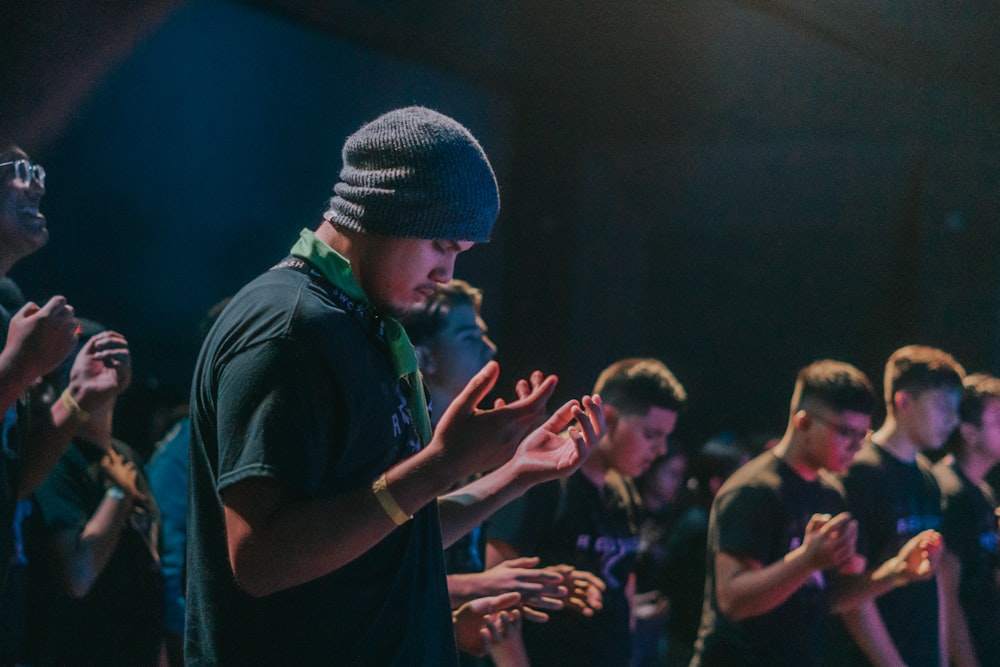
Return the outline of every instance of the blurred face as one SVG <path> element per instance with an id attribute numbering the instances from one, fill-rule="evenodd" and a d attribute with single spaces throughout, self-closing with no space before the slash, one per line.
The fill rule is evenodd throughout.
<path id="1" fill-rule="evenodd" d="M 845 473 L 870 432 L 871 418 L 868 414 L 851 411 L 835 412 L 818 408 L 806 410 L 809 420 L 805 461 L 814 471 L 825 469 L 834 473 Z"/>
<path id="2" fill-rule="evenodd" d="M 606 450 L 612 467 L 621 473 L 635 478 L 645 472 L 656 458 L 666 453 L 668 436 L 672 433 L 676 425 L 678 415 L 675 411 L 659 407 L 651 407 L 645 415 L 630 414 L 624 415 L 615 411 L 615 416 L 609 420 L 608 443 Z"/>
<path id="3" fill-rule="evenodd" d="M 963 437 L 969 445 L 974 447 L 985 456 L 995 461 L 1000 461 L 1000 398 L 987 399 L 984 405 L 979 426 L 968 424 L 963 424 Z"/>
<path id="4" fill-rule="evenodd" d="M 658 464 L 654 472 L 653 483 L 657 497 L 663 502 L 668 503 L 675 500 L 685 479 L 686 469 L 686 458 L 681 455 L 675 455 Z"/>
<path id="5" fill-rule="evenodd" d="M 36 251 L 44 246 L 48 239 L 48 232 L 45 218 L 39 211 L 40 202 L 45 193 L 44 186 L 29 174 L 27 179 L 18 176 L 15 165 L 0 166 L 0 251 L 9 262 L 14 262 Z M 10 162 L 20 160 L 28 160 L 28 156 L 21 151 L 5 153 L 0 162 Z"/>
<path id="6" fill-rule="evenodd" d="M 474 246 L 472 242 L 396 238 L 372 234 L 357 234 L 354 241 L 356 249 L 352 264 L 358 281 L 368 297 L 377 307 L 395 316 L 405 313 L 407 309 L 427 298 L 433 291 L 436 284 L 451 281 L 457 255 Z"/>
<path id="7" fill-rule="evenodd" d="M 922 451 L 939 449 L 948 438 L 959 422 L 958 411 L 960 400 L 960 392 L 956 389 L 941 388 L 926 390 L 915 396 L 906 392 L 898 392 L 903 395 L 897 405 L 896 416 L 898 422 L 912 442 Z"/>
<path id="8" fill-rule="evenodd" d="M 450 309 L 445 326 L 427 346 L 430 357 L 430 366 L 425 374 L 429 381 L 457 395 L 468 382 L 496 354 L 496 347 L 486 334 L 486 325 L 471 304 L 461 304 Z"/>

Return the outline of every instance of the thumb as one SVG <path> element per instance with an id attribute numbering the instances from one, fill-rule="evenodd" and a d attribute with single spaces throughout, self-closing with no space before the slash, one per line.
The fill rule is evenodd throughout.
<path id="1" fill-rule="evenodd" d="M 64 296 L 56 295 L 49 299 L 49 300 L 40 310 L 41 314 L 46 316 L 51 314 L 55 311 L 64 307 L 67 305 L 67 301 Z"/>

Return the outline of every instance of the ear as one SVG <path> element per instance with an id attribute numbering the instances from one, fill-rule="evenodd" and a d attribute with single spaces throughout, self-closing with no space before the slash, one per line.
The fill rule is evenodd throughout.
<path id="1" fill-rule="evenodd" d="M 913 399 L 911 395 L 908 392 L 900 390 L 895 392 L 893 396 L 893 407 L 896 412 L 907 409 L 910 405 Z"/>
<path id="2" fill-rule="evenodd" d="M 421 345 L 416 345 L 414 348 L 419 368 L 424 376 L 433 376 L 436 372 L 436 364 L 433 353 L 428 347 Z"/>
<path id="3" fill-rule="evenodd" d="M 813 418 L 804 410 L 800 409 L 792 415 L 791 420 L 792 427 L 797 431 L 804 431 L 809 429 L 813 422 Z"/>

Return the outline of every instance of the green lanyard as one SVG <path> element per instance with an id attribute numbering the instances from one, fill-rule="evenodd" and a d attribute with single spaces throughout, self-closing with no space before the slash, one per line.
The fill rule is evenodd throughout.
<path id="1" fill-rule="evenodd" d="M 322 281 L 338 302 L 348 301 L 351 305 L 347 310 L 371 325 L 379 339 L 385 343 L 397 378 L 403 382 L 408 407 L 417 433 L 424 446 L 431 440 L 431 426 L 423 384 L 414 348 L 401 324 L 391 317 L 377 313 L 356 281 L 351 270 L 349 261 L 317 238 L 311 230 L 303 229 L 298 240 L 291 250 L 291 255 L 307 262 L 315 271 L 309 273 Z M 287 268 L 298 268 L 289 264 Z M 285 261 L 277 266 L 285 265 Z"/>

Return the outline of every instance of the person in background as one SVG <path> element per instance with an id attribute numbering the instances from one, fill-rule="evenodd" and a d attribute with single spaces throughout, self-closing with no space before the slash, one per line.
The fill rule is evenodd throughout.
<path id="1" fill-rule="evenodd" d="M 462 280 L 454 280 L 436 286 L 434 292 L 423 302 L 408 311 L 401 320 L 413 344 L 428 391 L 432 420 L 435 424 L 441 413 L 437 406 L 448 406 L 467 384 L 496 353 L 496 346 L 487 334 L 487 327 L 482 315 L 482 291 Z M 484 569 L 485 523 L 477 526 L 445 550 L 448 589 L 453 609 L 476 598 L 515 592 L 521 594 L 522 612 L 529 621 L 544 622 L 549 616 L 533 609 L 560 610 L 566 603 L 578 605 L 588 604 L 588 596 L 577 593 L 589 589 L 593 578 L 587 573 L 574 573 L 566 568 L 538 568 L 538 557 L 524 557 L 502 562 L 488 569 Z M 459 663 L 469 666 L 485 664 L 484 659 L 462 652 Z"/>
<path id="2" fill-rule="evenodd" d="M 578 472 L 565 479 L 534 488 L 491 520 L 487 546 L 487 566 L 522 555 L 537 554 L 543 565 L 564 563 L 599 576 L 606 587 L 600 611 L 553 613 L 547 625 L 525 624 L 522 630 L 523 644 L 514 639 L 493 651 L 494 662 L 501 666 L 530 663 L 534 665 L 601 665 L 612 667 L 628 665 L 631 660 L 631 599 L 643 508 L 633 479 L 645 472 L 655 459 L 667 453 L 667 442 L 687 401 L 685 390 L 662 361 L 649 358 L 622 359 L 601 371 L 593 390 L 604 399 L 608 429 Z"/>
<path id="3" fill-rule="evenodd" d="M 833 474 L 844 472 L 868 435 L 875 396 L 869 379 L 855 367 L 837 360 L 820 360 L 801 369 L 795 381 L 786 432 L 775 447 L 760 454 L 731 475 L 715 496 L 709 521 L 707 572 L 703 615 L 691 667 L 727 667 L 731 665 L 807 667 L 821 664 L 825 656 L 827 619 L 832 609 L 846 610 L 904 584 L 932 576 L 930 558 L 940 547 L 940 536 L 932 531 L 917 535 L 871 573 L 865 570 L 866 562 L 856 553 L 857 525 L 846 509 L 843 489 Z"/>
<path id="4" fill-rule="evenodd" d="M 958 424 L 958 408 L 963 387 L 964 369 L 950 354 L 937 348 L 912 344 L 893 351 L 885 366 L 883 385 L 886 417 L 882 425 L 868 440 L 843 478 L 849 511 L 858 522 L 858 552 L 870 562 L 880 562 L 891 557 L 914 536 L 942 528 L 941 494 L 928 460 L 923 454 L 938 451 Z M 935 575 L 909 586 L 902 587 L 839 615 L 842 624 L 836 622 L 828 655 L 830 665 L 848 664 L 905 665 L 909 667 L 938 667 L 947 663 L 946 618 L 941 612 L 941 580 Z M 939 552 L 933 561 L 936 569 Z"/>
<path id="5" fill-rule="evenodd" d="M 961 667 L 996 664 L 1000 657 L 1000 555 L 998 548 L 997 494 L 985 480 L 986 473 L 1000 463 L 1000 378 L 980 373 L 966 377 L 959 410 L 960 422 L 949 442 L 951 453 L 936 464 L 933 470 L 942 492 L 943 510 L 941 530 L 945 543 L 940 572 L 947 608 L 949 653 L 952 663 Z"/>

